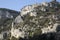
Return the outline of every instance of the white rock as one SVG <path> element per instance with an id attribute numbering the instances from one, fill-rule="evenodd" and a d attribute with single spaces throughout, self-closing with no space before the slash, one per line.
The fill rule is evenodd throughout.
<path id="1" fill-rule="evenodd" d="M 42 33 L 54 32 L 56 32 L 56 29 L 58 25 L 58 23 L 55 23 L 53 26 L 51 25 L 45 28 L 40 29 L 42 30 Z M 51 27 L 52 27 L 52 28 L 51 29 Z"/>
<path id="2" fill-rule="evenodd" d="M 23 32 L 25 31 L 21 31 L 18 29 L 12 29 L 11 32 L 11 36 L 15 37 L 16 38 L 20 38 L 18 37 L 24 38 L 25 33 Z"/>
<path id="3" fill-rule="evenodd" d="M 36 16 L 38 14 L 36 12 L 32 12 L 31 11 L 30 16 Z"/>
<path id="4" fill-rule="evenodd" d="M 42 11 L 46 11 L 46 8 L 42 7 L 41 10 Z"/>
<path id="5" fill-rule="evenodd" d="M 14 22 L 17 23 L 23 22 L 23 21 L 20 15 L 16 17 Z"/>
<path id="6" fill-rule="evenodd" d="M 0 40 L 4 39 L 3 38 L 3 34 L 0 34 Z"/>
<path id="7" fill-rule="evenodd" d="M 21 11 L 21 16 L 25 15 L 32 10 L 33 7 L 31 5 L 29 6 L 24 7 Z"/>
<path id="8" fill-rule="evenodd" d="M 42 5 L 46 6 L 50 5 L 46 2 L 43 2 Z"/>

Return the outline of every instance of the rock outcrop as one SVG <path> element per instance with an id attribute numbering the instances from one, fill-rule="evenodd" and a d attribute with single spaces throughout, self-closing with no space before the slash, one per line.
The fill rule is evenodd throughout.
<path id="1" fill-rule="evenodd" d="M 8 39 L 8 36 L 10 32 L 11 26 L 11 24 L 14 20 L 20 13 L 20 12 L 8 9 L 4 8 L 0 8 L 0 39 L 3 40 L 7 40 Z M 5 39 L 6 37 L 7 39 Z"/>
<path id="2" fill-rule="evenodd" d="M 59 2 L 58 2 L 54 0 L 55 1 L 48 2 L 50 3 L 45 2 L 40 4 L 35 4 L 26 6 L 21 9 L 21 13 L 20 16 L 16 17 L 17 20 L 14 20 L 18 22 L 14 24 L 14 28 L 17 29 L 21 28 L 19 29 L 22 30 L 23 30 L 25 34 L 25 36 L 24 34 L 25 38 L 32 37 L 36 35 L 40 35 L 46 33 L 53 32 L 57 32 L 57 29 L 55 29 L 59 26 L 57 25 L 60 25 L 60 8 L 59 10 L 60 6 Z M 21 19 L 23 20 L 20 20 Z M 20 30 L 20 32 L 21 32 L 21 31 Z M 19 35 L 19 37 L 20 37 L 20 36 Z"/>
<path id="3" fill-rule="evenodd" d="M 11 35 L 10 35 L 11 37 L 10 37 L 10 40 L 55 40 L 56 39 L 56 40 L 59 40 L 59 36 L 58 36 L 60 32 L 60 2 L 57 2 L 56 0 L 54 0 L 48 3 L 48 2 L 44 2 L 40 4 L 33 4 L 33 5 L 28 5 L 28 6 L 26 6 L 21 9 L 20 14 L 17 17 L 16 14 L 12 15 L 14 12 L 12 14 L 9 13 L 7 13 L 12 11 L 8 11 L 8 12 L 6 12 L 6 14 L 4 14 L 4 17 L 9 18 L 9 19 L 13 19 L 14 16 L 15 20 L 12 22 L 12 20 L 9 20 L 7 24 L 10 24 L 10 26 L 9 25 L 7 26 L 4 24 L 5 26 L 8 27 L 7 29 L 9 29 L 10 28 L 11 31 L 10 32 Z M 10 27 L 12 25 L 12 27 Z M 11 24 L 11 23 L 13 23 Z M 2 15 L 2 14 L 1 14 Z M 14 15 L 15 15 L 15 16 Z M 2 16 L 3 17 L 3 16 Z M 1 18 L 1 17 L 0 17 Z M 3 27 L 2 27 L 3 28 Z M 57 38 L 56 38 L 57 37 Z"/>

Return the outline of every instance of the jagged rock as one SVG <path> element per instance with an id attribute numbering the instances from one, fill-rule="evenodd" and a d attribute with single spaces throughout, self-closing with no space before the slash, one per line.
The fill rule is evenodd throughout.
<path id="1" fill-rule="evenodd" d="M 20 15 L 16 17 L 14 22 L 17 23 L 23 22 L 23 20 Z"/>
<path id="2" fill-rule="evenodd" d="M 0 39 L 3 39 L 4 40 L 8 39 L 9 38 L 8 36 L 10 36 L 6 34 L 8 32 L 8 33 L 10 33 L 10 29 L 11 29 L 11 24 L 13 21 L 19 15 L 20 12 L 17 11 L 11 10 L 10 9 L 6 9 L 6 8 L 0 8 L 0 33 L 1 35 L 0 35 L 1 36 Z M 6 37 L 5 35 L 7 35 Z M 7 32 L 6 31 L 7 31 Z M 5 33 L 4 33 L 5 32 Z"/>
<path id="3" fill-rule="evenodd" d="M 21 30 L 23 30 L 25 34 L 24 36 L 27 38 L 29 37 L 27 36 L 33 37 L 34 35 L 38 35 L 51 32 L 57 32 L 56 28 L 57 28 L 58 25 L 60 25 L 58 22 L 59 18 L 60 19 L 59 15 L 60 16 L 59 10 L 60 11 L 58 8 L 60 8 L 57 6 L 59 5 L 60 5 L 58 1 L 57 3 L 55 0 L 53 1 L 48 3 L 36 4 L 25 6 L 25 7 L 21 9 L 21 17 L 20 14 L 17 18 L 16 16 L 15 22 L 18 24 L 14 24 L 14 28 L 18 28 L 16 29 L 21 28 Z M 52 7 L 49 6 L 53 5 L 52 6 Z M 55 6 L 53 6 L 54 4 Z M 56 6 L 58 7 L 56 8 Z M 22 21 L 23 19 L 23 23 Z M 53 4 L 52 5 L 52 3 L 53 3 Z M 58 9 L 58 12 L 57 10 Z M 57 15 L 57 13 L 58 13 L 58 14 Z M 59 20 L 59 22 L 60 22 L 60 21 Z M 58 4 L 58 5 L 57 5 L 57 4 Z"/>
<path id="4" fill-rule="evenodd" d="M 11 31 L 10 32 L 11 32 L 11 36 L 12 36 L 19 39 L 20 40 L 19 37 L 23 38 L 23 39 L 21 39 L 21 40 L 26 40 L 29 39 L 29 40 L 37 40 L 38 39 L 38 40 L 48 40 L 49 39 L 49 40 L 54 40 L 55 39 L 55 37 L 57 37 L 58 38 L 58 36 L 57 35 L 59 35 L 59 34 L 55 34 L 60 31 L 58 28 L 59 28 L 58 25 L 60 25 L 60 9 L 59 8 L 60 8 L 60 5 L 59 2 L 57 2 L 54 0 L 52 2 L 49 2 L 49 3 L 42 3 L 42 4 L 33 4 L 33 5 L 28 5 L 28 6 L 26 6 L 25 7 L 21 9 L 20 15 L 17 16 L 14 21 L 12 22 L 12 20 L 10 20 L 8 21 L 10 25 L 7 25 L 8 28 L 7 29 L 10 28 Z M 8 13 L 6 17 L 8 17 L 8 18 L 13 18 L 13 17 L 11 17 L 10 13 L 9 14 Z M 11 25 L 13 26 L 11 27 Z M 30 37 L 32 38 L 30 39 Z M 13 23 L 13 24 L 10 24 Z M 3 27 L 2 28 L 3 29 Z M 55 32 L 53 33 L 53 32 Z M 24 39 L 24 38 L 26 38 Z M 1 14 L 2 15 L 2 14 Z M 15 15 L 15 14 L 14 14 Z M 9 15 L 9 16 L 8 16 Z M 1 18 L 1 17 L 0 17 Z M 10 22 L 11 21 L 11 22 Z M 8 23 L 7 23 L 8 24 Z M 4 24 L 5 25 L 5 24 Z M 6 30 L 6 29 L 5 30 Z M 52 32 L 52 33 L 51 32 Z M 55 35 L 56 35 L 56 36 Z M 54 37 L 55 36 L 55 37 Z M 15 39 L 16 40 L 16 39 Z M 57 40 L 58 40 L 58 39 Z"/>

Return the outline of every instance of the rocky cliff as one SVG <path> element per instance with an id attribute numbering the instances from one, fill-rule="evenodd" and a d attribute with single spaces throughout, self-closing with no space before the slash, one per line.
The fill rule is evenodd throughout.
<path id="1" fill-rule="evenodd" d="M 5 22 L 4 22 L 4 26 L 6 26 L 6 27 L 3 27 L 1 28 L 2 30 L 1 30 L 2 31 L 2 30 L 6 30 L 7 29 L 8 30 L 9 28 L 10 34 L 9 34 L 10 36 L 7 36 L 6 40 L 10 39 L 10 40 L 59 40 L 60 38 L 59 35 L 60 35 L 60 2 L 57 2 L 56 0 L 54 0 L 50 2 L 43 2 L 43 3 L 39 3 L 39 4 L 37 3 L 37 4 L 32 4 L 32 5 L 25 6 L 21 9 L 20 14 L 17 17 L 16 14 L 13 15 L 13 13 L 15 13 L 15 11 L 11 11 L 10 9 L 8 12 L 7 10 L 4 12 L 3 13 L 6 13 L 6 15 L 5 14 L 1 14 L 2 15 L 0 18 L 4 18 L 5 17 L 8 18 L 8 20 L 5 20 Z M 13 19 L 13 17 L 16 19 L 12 22 L 12 20 L 9 19 Z M 8 24 L 7 26 L 6 24 Z M 17 12 L 17 13 L 19 13 Z M 4 11 L 4 10 L 3 10 Z M 7 12 L 6 12 L 7 11 Z M 4 15 L 4 16 L 3 15 Z M 14 16 L 15 15 L 15 16 Z M 6 23 L 7 22 L 7 23 Z M 2 25 L 3 26 L 3 25 Z M 3 29 L 4 28 L 4 29 Z M 6 36 L 5 36 L 6 37 Z"/>
<path id="2" fill-rule="evenodd" d="M 29 39 L 29 37 L 32 37 L 33 38 L 33 37 L 38 35 L 46 34 L 51 32 L 52 33 L 52 32 L 59 32 L 60 30 L 58 28 L 60 27 L 59 25 L 60 25 L 60 2 L 58 2 L 54 0 L 54 1 L 52 1 L 48 3 L 48 2 L 44 2 L 40 4 L 33 4 L 33 5 L 28 5 L 28 6 L 26 6 L 21 9 L 21 14 L 16 18 L 16 21 L 18 18 L 19 22 L 17 21 L 18 23 L 16 23 L 14 24 L 14 28 L 15 28 L 14 30 L 17 29 L 17 30 L 20 30 L 21 33 L 24 31 L 25 34 L 23 34 L 25 38 Z M 14 36 L 14 37 L 16 37 L 21 34 L 14 34 L 17 35 L 17 36 Z M 20 16 L 20 19 L 22 19 L 22 21 L 21 20 L 19 20 L 19 16 Z M 18 36 L 21 37 L 21 36 Z M 19 29 L 19 28 L 21 28 Z M 44 40 L 46 40 L 44 39 Z M 15 32 L 14 32 L 15 33 Z M 13 36 L 13 35 L 12 35 Z M 35 40 L 35 39 L 34 40 Z M 36 39 L 37 40 L 37 39 Z"/>
<path id="3" fill-rule="evenodd" d="M 0 8 L 0 34 L 4 29 L 4 31 L 9 29 L 11 25 L 11 22 L 18 16 L 20 12 L 8 9 L 4 8 Z"/>

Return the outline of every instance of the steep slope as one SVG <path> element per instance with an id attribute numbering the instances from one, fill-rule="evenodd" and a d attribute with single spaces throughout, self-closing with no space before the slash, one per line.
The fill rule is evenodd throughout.
<path id="1" fill-rule="evenodd" d="M 9 29 L 13 20 L 18 16 L 20 12 L 8 9 L 4 8 L 0 8 L 0 32 L 5 31 Z"/>
<path id="2" fill-rule="evenodd" d="M 58 25 L 60 25 L 60 3 L 56 1 L 52 1 L 48 3 L 46 2 L 40 4 L 33 4 L 33 5 L 29 5 L 24 7 L 24 8 L 21 9 L 21 14 L 20 15 L 22 16 L 20 17 L 24 21 L 22 22 L 21 20 L 19 21 L 20 23 L 16 23 L 16 24 L 14 24 L 14 28 L 16 28 L 14 30 L 17 29 L 17 30 L 20 30 L 21 33 L 22 33 L 22 31 L 24 31 L 25 35 L 24 35 L 27 39 L 28 37 L 32 37 L 37 35 L 40 35 L 45 33 L 49 33 L 49 32 L 57 32 L 57 29 L 56 28 L 58 27 Z M 14 36 L 16 37 L 21 34 L 14 34 L 17 35 L 17 36 Z M 18 20 L 19 20 L 19 17 L 16 18 L 16 19 L 18 18 Z M 21 37 L 21 36 L 18 36 Z M 21 28 L 19 29 L 19 28 Z M 60 30 L 59 31 L 60 31 Z M 13 32 L 14 33 L 14 32 Z M 12 35 L 13 36 L 13 35 Z"/>

